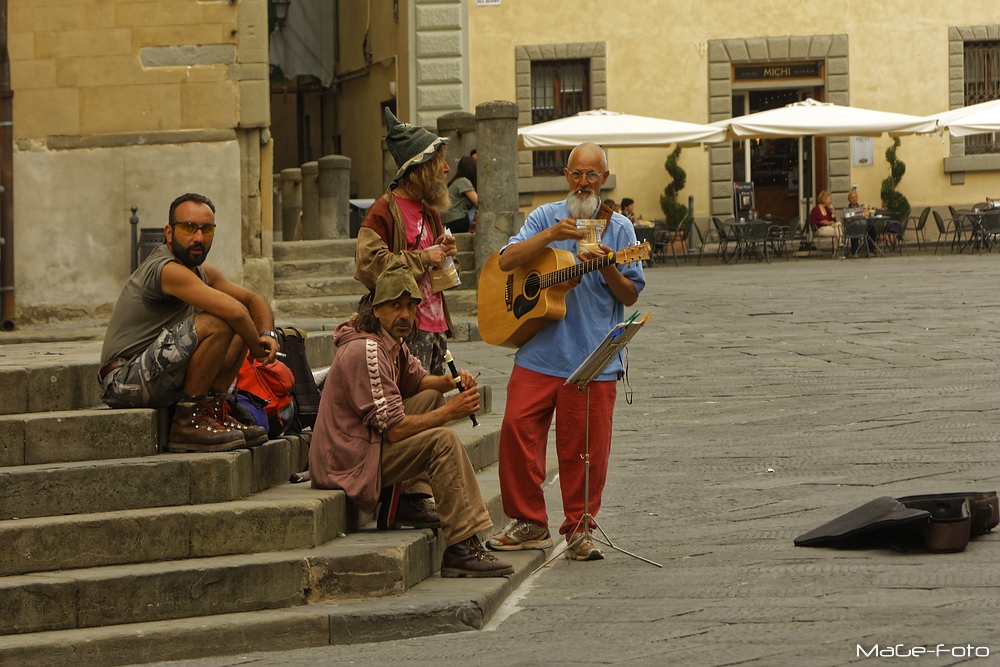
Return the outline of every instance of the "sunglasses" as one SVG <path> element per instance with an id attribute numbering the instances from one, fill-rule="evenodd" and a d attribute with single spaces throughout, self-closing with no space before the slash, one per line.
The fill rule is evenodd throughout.
<path id="1" fill-rule="evenodd" d="M 204 237 L 208 238 L 214 235 L 216 227 L 215 223 L 199 223 L 183 221 L 170 223 L 172 227 L 179 230 L 186 235 L 193 236 L 197 231 L 201 231 Z"/>

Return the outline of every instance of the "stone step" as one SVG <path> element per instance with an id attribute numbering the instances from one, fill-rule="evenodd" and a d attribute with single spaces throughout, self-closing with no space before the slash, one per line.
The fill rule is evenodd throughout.
<path id="1" fill-rule="evenodd" d="M 129 459 L 26 465 L 0 468 L 0 520 L 79 514 L 233 501 L 286 481 L 293 470 L 302 470 L 304 465 L 304 446 L 296 440 L 279 439 L 255 448 L 222 453 L 173 453 Z"/>
<path id="2" fill-rule="evenodd" d="M 291 241 L 276 242 L 273 245 L 273 258 L 275 262 L 302 260 L 325 259 L 334 257 L 353 258 L 355 254 L 356 239 L 329 239 L 325 240 Z"/>
<path id="3" fill-rule="evenodd" d="M 92 363 L 60 363 L 25 366 L 5 366 L 0 369 L 0 414 L 15 414 L 69 410 L 100 405 L 101 390 L 97 380 L 97 372 L 100 366 L 96 356 Z"/>
<path id="4" fill-rule="evenodd" d="M 147 562 L 305 548 L 318 546 L 369 521 L 370 517 L 358 513 L 341 491 L 327 491 L 310 488 L 308 484 L 293 485 L 285 483 L 240 500 L 199 505 L 182 505 L 63 516 L 48 516 L 0 521 L 0 576 Z M 493 464 L 498 458 L 500 416 L 486 414 L 479 417 L 480 427 L 473 428 L 469 419 L 454 423 L 452 427 L 460 437 L 474 467 L 479 470 Z"/>
<path id="5" fill-rule="evenodd" d="M 0 635 L 7 635 L 116 625 L 290 607 L 332 600 L 345 600 L 402 594 L 438 570 L 445 545 L 440 531 L 422 530 L 376 531 L 370 523 L 365 529 L 311 548 L 74 569 L 0 577 L 0 607 L 8 612 L 0 616 Z M 491 466 L 476 475 L 495 526 L 488 534 L 501 530 L 508 520 L 502 513 L 496 466 Z"/>
<path id="6" fill-rule="evenodd" d="M 363 285 L 351 277 L 311 277 L 276 280 L 274 284 L 275 299 L 282 300 L 288 298 L 320 298 L 334 296 L 351 296 L 354 300 L 355 306 L 358 301 L 367 291 Z"/>
<path id="7" fill-rule="evenodd" d="M 355 267 L 355 263 L 353 257 L 335 257 L 323 259 L 293 260 L 274 263 L 274 277 L 275 281 L 288 279 L 318 277 L 340 277 L 353 278 Z"/>
<path id="8" fill-rule="evenodd" d="M 326 296 L 310 298 L 300 297 L 295 298 L 285 297 L 276 299 L 276 318 L 285 321 L 293 322 L 297 319 L 323 319 L 330 320 L 333 327 L 345 320 L 357 310 L 359 296 Z M 452 317 L 468 317 L 475 316 L 477 312 L 476 290 L 472 289 L 456 289 L 447 292 L 447 301 Z"/>
<path id="9" fill-rule="evenodd" d="M 0 467 L 152 456 L 157 451 L 157 411 L 152 409 L 133 409 L 113 410 L 106 408 L 65 411 L 28 413 L 0 416 Z"/>
<path id="10" fill-rule="evenodd" d="M 250 653 L 293 650 L 301 648 L 395 640 L 483 628 L 504 601 L 545 559 L 546 551 L 505 552 L 502 557 L 516 567 L 513 575 L 503 578 L 449 580 L 433 576 L 416 585 L 390 605 L 391 599 L 336 601 L 279 609 L 89 628 L 0 636 L 0 663 L 20 667 L 48 667 L 70 663 L 75 667 L 104 667 L 228 656 L 245 656 Z"/>

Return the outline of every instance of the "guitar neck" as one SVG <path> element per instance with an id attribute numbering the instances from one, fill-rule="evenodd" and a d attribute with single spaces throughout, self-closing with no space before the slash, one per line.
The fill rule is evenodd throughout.
<path id="1" fill-rule="evenodd" d="M 545 288 L 564 281 L 576 278 L 593 271 L 615 263 L 615 257 L 612 253 L 598 258 L 575 264 L 540 276 L 539 279 L 539 286 Z"/>

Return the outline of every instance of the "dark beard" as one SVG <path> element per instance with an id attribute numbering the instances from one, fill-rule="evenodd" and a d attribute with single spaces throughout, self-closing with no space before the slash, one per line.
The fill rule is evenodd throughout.
<path id="1" fill-rule="evenodd" d="M 207 248 L 202 243 L 194 243 L 190 246 L 185 248 L 179 244 L 175 235 L 171 243 L 171 249 L 174 256 L 178 260 L 185 266 L 192 269 L 201 265 L 206 259 L 208 252 Z M 190 250 L 196 247 L 201 248 L 203 252 L 200 257 L 195 258 L 190 255 Z"/>

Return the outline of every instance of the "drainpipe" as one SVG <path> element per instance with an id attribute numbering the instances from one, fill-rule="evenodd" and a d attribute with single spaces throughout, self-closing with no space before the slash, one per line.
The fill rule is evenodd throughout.
<path id="1" fill-rule="evenodd" d="M 0 187 L 3 191 L 0 195 L 0 238 L 3 242 L 0 246 L 0 329 L 10 332 L 14 327 L 15 300 L 14 283 L 14 259 L 13 170 L 12 162 L 13 154 L 13 131 L 12 100 L 13 94 L 10 77 L 10 61 L 8 49 L 8 0 L 0 0 Z"/>

